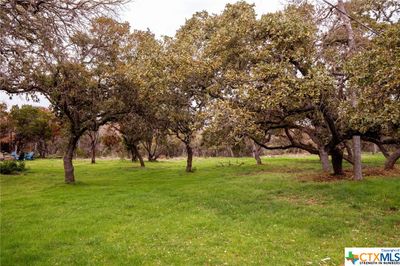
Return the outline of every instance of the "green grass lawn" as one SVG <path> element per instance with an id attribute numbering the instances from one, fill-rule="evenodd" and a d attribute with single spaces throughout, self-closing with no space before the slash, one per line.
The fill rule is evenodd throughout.
<path id="1" fill-rule="evenodd" d="M 63 184 L 62 160 L 38 160 L 27 163 L 28 171 L 21 175 L 1 176 L 1 265 L 201 265 L 341 265 L 344 260 L 344 248 L 353 246 L 364 247 L 400 247 L 400 177 L 395 174 L 384 177 L 369 176 L 362 182 L 346 181 L 320 182 L 298 178 L 321 171 L 317 157 L 308 156 L 303 158 L 278 157 L 272 158 L 263 158 L 264 166 L 257 166 L 252 158 L 237 159 L 227 158 L 195 160 L 196 172 L 188 174 L 184 172 L 184 160 L 176 160 L 147 163 L 146 169 L 142 169 L 126 160 L 99 160 L 95 166 L 84 160 L 75 161 L 77 185 Z M 371 166 L 382 165 L 383 157 L 366 156 L 365 163 Z"/>

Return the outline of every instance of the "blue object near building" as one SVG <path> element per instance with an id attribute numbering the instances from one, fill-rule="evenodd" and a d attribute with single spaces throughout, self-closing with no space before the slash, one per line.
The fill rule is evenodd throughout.
<path id="1" fill-rule="evenodd" d="M 33 160 L 34 158 L 34 152 L 25 153 L 21 153 L 21 155 L 18 155 L 15 151 L 11 153 L 11 156 L 16 160 Z"/>
<path id="2" fill-rule="evenodd" d="M 19 158 L 19 157 L 15 151 L 11 153 L 11 156 L 14 157 L 15 160 L 18 160 Z"/>
<path id="3" fill-rule="evenodd" d="M 26 153 L 25 156 L 25 160 L 33 160 L 34 158 L 34 152 L 28 152 L 30 153 Z"/>

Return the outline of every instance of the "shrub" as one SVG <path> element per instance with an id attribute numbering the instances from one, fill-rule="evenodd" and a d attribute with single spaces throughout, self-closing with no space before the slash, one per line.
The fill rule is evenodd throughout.
<path id="1" fill-rule="evenodd" d="M 0 162 L 0 173 L 3 174 L 12 174 L 17 172 L 21 172 L 25 170 L 25 163 L 22 161 L 2 161 L 4 162 Z"/>

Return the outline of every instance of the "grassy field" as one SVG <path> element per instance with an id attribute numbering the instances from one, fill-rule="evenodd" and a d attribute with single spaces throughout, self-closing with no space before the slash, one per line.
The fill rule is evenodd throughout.
<path id="1" fill-rule="evenodd" d="M 264 166 L 256 166 L 252 158 L 236 159 L 195 159 L 196 172 L 190 174 L 184 173 L 184 160 L 176 160 L 147 163 L 147 169 L 142 169 L 128 161 L 118 160 L 99 160 L 95 166 L 84 160 L 75 161 L 77 185 L 64 185 L 61 160 L 38 160 L 27 163 L 28 171 L 21 175 L 1 176 L 1 265 L 240 265 L 341 265 L 344 260 L 344 248 L 354 246 L 366 247 L 385 246 L 389 247 L 400 246 L 400 176 L 394 173 L 383 177 L 370 176 L 361 182 L 346 181 L 322 182 L 313 181 L 309 176 L 321 170 L 317 157 L 308 156 L 297 158 L 283 157 L 263 158 Z M 364 158 L 367 165 L 380 166 L 384 160 L 378 156 L 369 156 Z"/>

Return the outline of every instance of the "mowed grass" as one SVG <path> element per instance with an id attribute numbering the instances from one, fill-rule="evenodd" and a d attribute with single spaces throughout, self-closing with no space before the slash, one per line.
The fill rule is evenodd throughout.
<path id="1" fill-rule="evenodd" d="M 77 185 L 63 184 L 62 160 L 38 160 L 27 163 L 28 171 L 21 175 L 1 176 L 1 265 L 242 265 L 343 265 L 345 247 L 391 247 L 400 246 L 400 177 L 395 174 L 383 177 L 370 176 L 361 182 L 348 181 L 320 182 L 305 179 L 300 177 L 320 172 L 318 157 L 309 156 L 299 158 L 283 157 L 263 158 L 264 165 L 256 166 L 252 158 L 235 159 L 229 158 L 195 159 L 196 172 L 184 173 L 184 160 L 176 160 L 147 163 L 145 170 L 126 160 L 100 160 L 93 166 L 86 160 L 75 160 Z M 377 166 L 382 164 L 383 158 L 379 156 L 364 156 L 366 165 Z"/>

